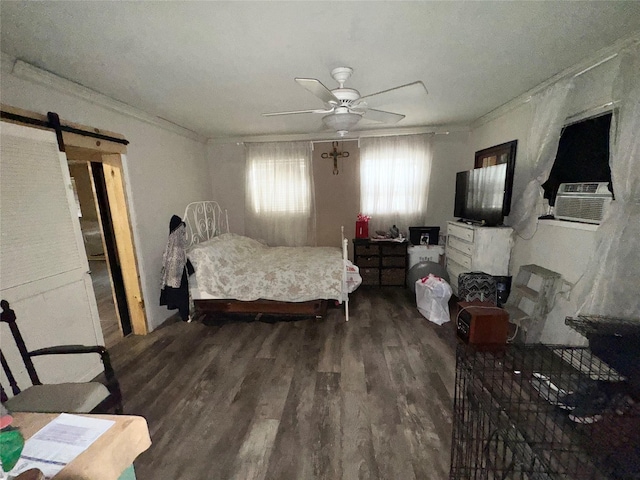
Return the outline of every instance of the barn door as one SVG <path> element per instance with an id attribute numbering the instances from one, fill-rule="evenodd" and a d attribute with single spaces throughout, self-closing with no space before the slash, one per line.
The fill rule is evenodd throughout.
<path id="1" fill-rule="evenodd" d="M 10 302 L 15 311 L 28 349 L 61 344 L 104 344 L 97 309 L 65 154 L 59 152 L 55 134 L 51 131 L 2 122 L 1 128 L 0 183 L 0 296 Z M 36 368 L 44 382 L 89 380 L 102 371 L 98 356 L 76 355 L 36 358 Z M 4 329 L 0 338 L 3 352 L 13 367 L 21 365 L 17 351 L 11 350 L 13 339 Z"/>

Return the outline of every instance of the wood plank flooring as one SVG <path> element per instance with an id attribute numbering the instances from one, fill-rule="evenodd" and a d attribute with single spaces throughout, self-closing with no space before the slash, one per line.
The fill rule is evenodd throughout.
<path id="1" fill-rule="evenodd" d="M 154 445 L 134 462 L 138 479 L 243 479 L 295 480 L 314 479 L 370 479 L 435 480 L 448 478 L 450 452 L 454 374 L 454 333 L 450 323 L 438 327 L 420 316 L 409 291 L 401 288 L 360 288 L 351 296 L 351 320 L 345 324 L 342 309 L 330 309 L 324 320 L 310 319 L 277 323 L 237 322 L 216 326 L 179 322 L 166 325 L 146 336 L 128 336 L 111 349 L 112 359 L 123 391 L 125 413 L 146 416 Z"/>

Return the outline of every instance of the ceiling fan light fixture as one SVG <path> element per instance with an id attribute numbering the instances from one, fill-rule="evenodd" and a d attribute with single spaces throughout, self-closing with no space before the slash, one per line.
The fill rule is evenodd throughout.
<path id="1" fill-rule="evenodd" d="M 328 127 L 336 131 L 340 136 L 344 136 L 353 127 L 360 121 L 362 115 L 348 112 L 343 113 L 335 113 L 327 115 L 322 118 L 324 124 Z"/>

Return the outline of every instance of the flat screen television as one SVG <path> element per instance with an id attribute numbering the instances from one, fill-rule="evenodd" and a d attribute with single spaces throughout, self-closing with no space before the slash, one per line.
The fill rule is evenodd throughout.
<path id="1" fill-rule="evenodd" d="M 505 215 L 509 214 L 510 204 L 510 194 L 507 196 L 506 185 L 506 178 L 507 164 L 502 164 L 457 173 L 456 178 L 455 206 L 454 215 L 464 221 L 468 221 L 489 226 L 501 225 Z"/>
<path id="2" fill-rule="evenodd" d="M 475 157 L 475 169 L 457 173 L 456 180 L 454 215 L 464 221 L 490 226 L 502 225 L 504 219 L 510 212 L 517 140 L 509 142 L 476 152 Z"/>

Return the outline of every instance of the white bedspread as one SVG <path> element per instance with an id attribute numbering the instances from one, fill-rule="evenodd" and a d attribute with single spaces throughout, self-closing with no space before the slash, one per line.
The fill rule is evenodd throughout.
<path id="1" fill-rule="evenodd" d="M 343 299 L 342 285 L 343 260 L 340 248 L 326 247 L 269 247 L 253 239 L 229 233 L 221 235 L 211 240 L 195 246 L 189 250 L 188 256 L 193 264 L 199 292 L 206 292 L 206 297 L 247 301 L 262 299 L 292 302 L 300 302 L 318 299 Z M 362 283 L 356 267 L 349 262 L 347 282 L 349 293 Z"/>

